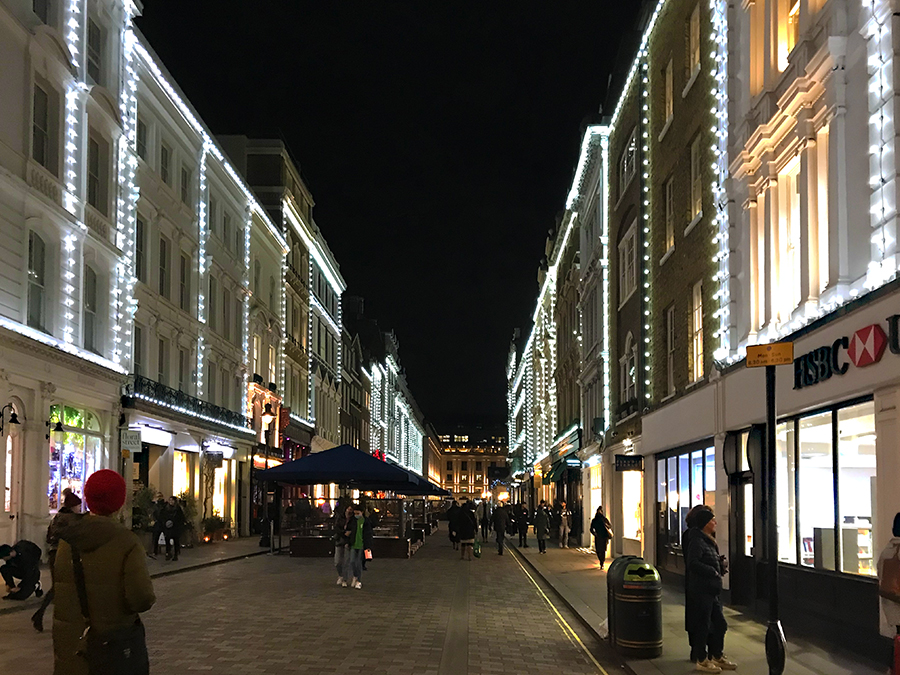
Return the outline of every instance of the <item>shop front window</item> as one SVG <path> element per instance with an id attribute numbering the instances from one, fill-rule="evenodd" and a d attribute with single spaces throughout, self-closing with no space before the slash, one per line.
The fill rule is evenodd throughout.
<path id="1" fill-rule="evenodd" d="M 79 496 L 83 496 L 83 485 L 89 475 L 99 468 L 102 451 L 102 442 L 98 417 L 89 411 L 61 405 L 52 405 L 50 419 L 51 427 L 61 421 L 64 431 L 61 442 L 51 434 L 49 470 L 48 505 L 51 513 L 56 512 L 61 506 L 62 492 L 66 487 Z"/>
<path id="2" fill-rule="evenodd" d="M 627 471 L 622 473 L 623 521 L 623 538 L 635 540 L 639 542 L 643 541 L 642 506 L 642 495 L 643 473 L 639 471 Z"/>
<path id="3" fill-rule="evenodd" d="M 173 496 L 179 496 L 190 491 L 190 459 L 187 452 L 175 451 L 174 456 L 173 485 Z"/>
<path id="4" fill-rule="evenodd" d="M 832 449 L 832 412 L 821 414 L 799 420 L 799 458 L 798 462 L 799 490 L 799 531 L 801 539 L 801 564 L 822 569 L 834 570 L 834 477 Z"/>
<path id="5" fill-rule="evenodd" d="M 11 432 L 6 438 L 5 459 L 5 470 L 4 511 L 8 513 L 12 512 L 12 491 L 13 469 L 13 440 Z"/>
<path id="6" fill-rule="evenodd" d="M 778 552 L 780 562 L 796 563 L 796 540 L 795 473 L 794 426 L 794 421 L 777 425 L 776 430 L 776 471 Z"/>
<path id="7" fill-rule="evenodd" d="M 754 502 L 753 497 L 753 483 L 745 483 L 743 486 L 743 491 L 742 495 L 743 501 L 744 527 L 744 554 L 748 557 L 752 557 L 753 553 L 754 511 L 753 506 Z"/>
<path id="8" fill-rule="evenodd" d="M 224 518 L 229 517 L 225 509 L 226 505 L 225 492 L 228 479 L 228 466 L 229 462 L 225 461 L 222 466 L 215 469 L 215 483 L 213 499 L 213 513 Z"/>
<path id="9" fill-rule="evenodd" d="M 876 572 L 873 555 L 872 523 L 876 469 L 874 403 L 870 401 L 838 411 L 838 434 L 839 520 L 841 531 L 841 567 L 844 572 L 874 576 Z"/>

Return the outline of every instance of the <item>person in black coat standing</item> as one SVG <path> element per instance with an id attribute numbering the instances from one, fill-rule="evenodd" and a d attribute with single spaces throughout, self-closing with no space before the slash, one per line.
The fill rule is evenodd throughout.
<path id="1" fill-rule="evenodd" d="M 171 496 L 162 514 L 165 539 L 166 543 L 166 560 L 178 561 L 181 545 L 180 539 L 185 523 L 185 518 L 184 513 L 175 496 Z"/>
<path id="2" fill-rule="evenodd" d="M 468 501 L 461 508 L 458 518 L 457 525 L 457 532 L 461 546 L 461 559 L 472 560 L 476 533 L 478 528 L 475 513 L 475 508 L 473 502 Z"/>
<path id="3" fill-rule="evenodd" d="M 528 508 L 523 502 L 518 505 L 515 521 L 519 537 L 519 546 L 527 548 L 528 547 L 527 536 L 529 524 L 528 522 L 529 518 Z"/>
<path id="4" fill-rule="evenodd" d="M 496 536 L 498 548 L 498 554 L 503 555 L 504 540 L 506 533 L 510 528 L 511 520 L 509 511 L 509 507 L 505 504 L 501 504 L 494 511 L 492 515 L 492 523 Z"/>
<path id="5" fill-rule="evenodd" d="M 458 527 L 461 508 L 458 502 L 454 500 L 451 506 L 447 511 L 448 519 L 449 538 L 453 546 L 453 550 L 458 550 L 460 538 L 458 534 Z"/>
<path id="6" fill-rule="evenodd" d="M 715 540 L 716 520 L 712 510 L 700 510 L 693 516 L 686 555 L 686 620 L 691 648 L 691 660 L 696 664 L 695 669 L 700 672 L 719 673 L 723 670 L 734 670 L 737 666 L 724 656 L 724 641 L 727 625 L 719 596 L 722 589 L 722 578 L 725 571 L 724 562 Z"/>

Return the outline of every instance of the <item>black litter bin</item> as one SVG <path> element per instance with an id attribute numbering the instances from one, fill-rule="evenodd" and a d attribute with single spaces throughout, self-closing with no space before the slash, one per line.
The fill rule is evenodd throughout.
<path id="1" fill-rule="evenodd" d="M 654 658 L 662 655 L 662 614 L 661 581 L 656 569 L 640 557 L 625 556 L 616 559 L 610 566 L 607 577 L 609 638 L 611 646 L 622 655 L 637 658 Z"/>

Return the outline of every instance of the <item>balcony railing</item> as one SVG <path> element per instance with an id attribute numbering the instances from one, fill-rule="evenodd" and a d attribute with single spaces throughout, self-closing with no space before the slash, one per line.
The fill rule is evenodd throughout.
<path id="1" fill-rule="evenodd" d="M 240 413 L 213 404 L 199 399 L 150 379 L 135 374 L 133 384 L 129 385 L 127 396 L 142 399 L 171 409 L 215 423 L 219 423 L 243 430 L 252 432 L 250 421 Z"/>

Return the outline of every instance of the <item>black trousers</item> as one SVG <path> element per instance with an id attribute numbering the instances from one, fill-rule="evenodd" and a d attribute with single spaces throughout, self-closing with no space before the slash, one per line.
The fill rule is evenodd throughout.
<path id="1" fill-rule="evenodd" d="M 40 580 L 40 570 L 39 565 L 34 565 L 23 567 L 19 565 L 11 565 L 8 563 L 0 567 L 0 574 L 7 586 L 12 587 L 18 586 L 19 590 L 9 596 L 11 599 L 22 600 L 27 599 L 35 590 Z M 20 579 L 19 583 L 16 583 L 15 579 Z"/>
<path id="2" fill-rule="evenodd" d="M 605 564 L 606 553 L 608 546 L 609 540 L 603 539 L 595 538 L 595 548 L 598 559 L 602 568 Z"/>
<path id="3" fill-rule="evenodd" d="M 527 530 L 523 531 L 520 530 L 518 534 L 519 540 L 519 546 L 523 546 L 528 547 L 527 540 Z"/>
<path id="4" fill-rule="evenodd" d="M 721 657 L 724 651 L 724 640 L 727 629 L 727 622 L 724 617 L 721 602 L 718 596 L 702 595 L 698 597 L 689 597 L 686 601 L 687 625 L 691 650 L 691 660 L 695 662 L 702 661 L 708 657 L 713 658 Z"/>
<path id="5" fill-rule="evenodd" d="M 158 555 L 160 551 L 160 547 L 159 540 L 160 535 L 164 533 L 164 529 L 159 525 L 154 527 L 152 535 L 153 539 L 153 554 Z M 168 543 L 168 537 L 167 540 Z"/>
<path id="6" fill-rule="evenodd" d="M 546 549 L 546 540 L 544 539 L 538 538 L 538 542 L 539 550 L 540 552 L 544 552 Z"/>
<path id="7" fill-rule="evenodd" d="M 501 556 L 503 553 L 504 542 L 505 536 L 505 532 L 497 530 L 496 534 L 496 538 L 498 546 L 498 552 Z"/>
<path id="8" fill-rule="evenodd" d="M 166 544 L 166 556 L 172 556 L 172 560 L 177 560 L 180 552 L 180 533 L 176 532 L 165 532 Z M 174 547 L 174 555 L 172 551 Z"/>
<path id="9" fill-rule="evenodd" d="M 481 525 L 482 539 L 486 539 L 488 535 L 490 528 L 490 523 L 486 520 L 482 520 Z"/>

